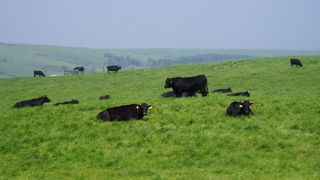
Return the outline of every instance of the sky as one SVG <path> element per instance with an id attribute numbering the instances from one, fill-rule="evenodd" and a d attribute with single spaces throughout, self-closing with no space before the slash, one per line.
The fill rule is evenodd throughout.
<path id="1" fill-rule="evenodd" d="M 188 48 L 211 49 L 282 49 L 305 50 L 320 50 L 320 0 L 0 0 L 0 42 L 7 43 L 53 45 L 106 49 L 121 48 Z"/>

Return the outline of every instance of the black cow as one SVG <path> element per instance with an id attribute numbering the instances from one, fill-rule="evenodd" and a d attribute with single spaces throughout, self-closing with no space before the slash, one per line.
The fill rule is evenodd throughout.
<path id="1" fill-rule="evenodd" d="M 33 72 L 34 74 L 34 78 L 36 75 L 45 77 L 45 73 L 44 75 L 43 71 L 38 70 L 34 70 Z"/>
<path id="2" fill-rule="evenodd" d="M 121 66 L 113 65 L 111 66 L 107 66 L 108 73 L 110 73 L 110 71 L 115 71 L 116 72 L 121 69 Z"/>
<path id="3" fill-rule="evenodd" d="M 36 98 L 34 99 L 21 101 L 16 103 L 13 107 L 14 108 L 19 108 L 31 106 L 41 106 L 45 103 L 47 102 L 51 102 L 51 100 L 46 96 L 41 96 L 43 97 Z"/>
<path id="4" fill-rule="evenodd" d="M 228 89 L 218 89 L 211 91 L 214 92 L 227 93 L 232 92 L 231 88 L 226 88 Z"/>
<path id="5" fill-rule="evenodd" d="M 181 97 L 183 92 L 194 93 L 199 92 L 203 95 L 201 96 L 207 96 L 208 94 L 207 79 L 205 75 L 197 75 L 199 76 L 189 77 L 181 77 L 167 78 L 165 82 L 165 88 L 172 88 L 177 97 Z"/>
<path id="6" fill-rule="evenodd" d="M 99 99 L 101 100 L 110 99 L 110 96 L 108 95 L 104 95 L 106 96 L 100 96 Z"/>
<path id="7" fill-rule="evenodd" d="M 133 104 L 120 106 L 106 109 L 105 111 L 100 112 L 97 116 L 97 118 L 102 120 L 109 121 L 117 121 L 136 120 L 143 119 L 144 116 L 147 115 L 147 111 L 152 108 L 152 106 L 145 103 L 141 103 L 143 104 Z"/>
<path id="8" fill-rule="evenodd" d="M 250 106 L 253 106 L 254 104 L 255 103 L 250 103 L 252 102 L 245 100 L 247 101 L 238 102 L 236 101 L 231 103 L 227 109 L 226 112 L 228 115 L 233 116 L 246 115 L 253 114 L 252 109 L 251 111 Z"/>
<path id="9" fill-rule="evenodd" d="M 74 70 L 78 70 L 79 72 L 84 73 L 84 67 L 83 66 L 81 67 L 75 67 Z"/>
<path id="10" fill-rule="evenodd" d="M 297 66 L 303 67 L 303 66 L 300 60 L 298 59 L 290 59 L 291 66 L 292 68 L 294 64 L 297 68 Z"/>
<path id="11" fill-rule="evenodd" d="M 167 91 L 169 92 L 164 92 L 161 96 L 165 98 L 176 97 L 177 97 L 175 93 L 172 91 Z M 189 97 L 196 96 L 195 92 L 182 92 L 181 98 L 182 97 Z"/>
<path id="12" fill-rule="evenodd" d="M 70 100 L 72 101 L 67 101 L 54 104 L 55 106 L 69 104 L 79 104 L 79 101 L 77 100 Z"/>
<path id="13" fill-rule="evenodd" d="M 243 92 L 235 93 L 233 93 L 226 95 L 229 96 L 245 96 L 250 97 L 250 93 L 247 91 Z"/>

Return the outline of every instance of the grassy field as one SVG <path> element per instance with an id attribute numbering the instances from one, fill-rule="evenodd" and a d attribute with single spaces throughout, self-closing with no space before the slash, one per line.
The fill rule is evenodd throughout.
<path id="1" fill-rule="evenodd" d="M 282 50 L 236 50 L 228 49 L 224 50 L 204 49 L 126 49 L 99 49 L 81 48 L 56 46 L 34 45 L 12 44 L 0 43 L 0 78 L 28 76 L 33 76 L 33 70 L 43 70 L 48 75 L 52 75 L 63 74 L 63 70 L 67 68 L 72 68 L 78 66 L 86 66 L 86 73 L 97 72 L 102 72 L 102 66 L 110 65 L 104 56 L 105 53 L 121 57 L 129 57 L 143 63 L 138 67 L 132 65 L 123 68 L 136 68 L 147 67 L 146 62 L 149 58 L 157 60 L 163 57 L 172 57 L 191 56 L 203 54 L 235 55 L 252 56 L 259 57 L 282 56 L 316 55 L 320 55 L 320 51 L 304 51 Z"/>
<path id="2" fill-rule="evenodd" d="M 58 77 L 0 79 L 0 179 L 172 179 L 320 179 L 320 173 L 320 56 L 299 57 L 304 64 L 303 68 L 290 68 L 289 57 L 265 58 L 164 67 L 159 68 L 121 71 L 116 74 L 101 73 Z M 204 73 L 208 79 L 209 90 L 231 87 L 236 92 L 249 90 L 251 97 L 230 97 L 223 94 L 210 93 L 208 97 L 196 97 L 172 99 L 161 98 L 160 94 L 169 89 L 164 89 L 165 78 L 179 76 L 192 76 Z M 102 122 L 95 118 L 98 113 L 109 107 L 145 102 L 154 106 L 144 120 L 120 122 Z M 257 105 L 252 108 L 255 114 L 249 117 L 230 117 L 225 114 L 226 107 L 233 101 L 246 99 L 253 101 Z M 10 108 L 18 101 L 39 97 L 46 94 L 53 101 L 41 107 L 33 107 L 18 109 Z M 80 104 L 54 107 L 54 103 L 78 98 Z M 111 100 L 99 101 L 98 97 L 107 94 L 111 95 Z"/>

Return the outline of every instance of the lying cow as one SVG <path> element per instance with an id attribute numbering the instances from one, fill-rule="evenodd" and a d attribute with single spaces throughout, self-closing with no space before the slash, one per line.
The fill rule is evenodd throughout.
<path id="1" fill-rule="evenodd" d="M 291 66 L 292 68 L 294 64 L 297 68 L 297 66 L 303 67 L 303 66 L 300 60 L 298 59 L 290 59 Z"/>
<path id="2" fill-rule="evenodd" d="M 197 75 L 199 76 L 189 77 L 181 77 L 167 78 L 165 82 L 165 88 L 172 88 L 177 97 L 182 97 L 182 93 L 184 92 L 193 93 L 199 92 L 203 95 L 201 96 L 207 96 L 208 94 L 207 79 L 205 75 Z"/>
<path id="3" fill-rule="evenodd" d="M 245 96 L 250 97 L 250 93 L 247 91 L 243 92 L 235 93 L 233 93 L 226 95 L 229 96 Z"/>
<path id="4" fill-rule="evenodd" d="M 255 103 L 250 103 L 252 102 L 245 100 L 247 101 L 238 102 L 236 101 L 231 103 L 227 109 L 226 112 L 228 115 L 233 116 L 246 115 L 253 114 L 252 109 L 251 111 L 250 106 L 253 106 L 254 104 Z"/>
<path id="5" fill-rule="evenodd" d="M 100 96 L 99 99 L 101 100 L 110 99 L 110 96 L 108 95 L 104 95 L 106 96 Z"/>
<path id="6" fill-rule="evenodd" d="M 84 67 L 82 66 L 80 67 L 76 67 L 72 69 L 77 70 L 83 74 L 84 72 Z"/>
<path id="7" fill-rule="evenodd" d="M 77 100 L 70 100 L 72 101 L 67 101 L 54 104 L 55 106 L 69 104 L 79 104 L 79 101 Z"/>
<path id="8" fill-rule="evenodd" d="M 169 92 L 164 92 L 161 96 L 165 98 L 168 98 L 173 97 L 173 98 L 177 97 L 176 94 L 172 91 L 167 91 Z M 182 97 L 190 97 L 195 96 L 197 95 L 193 92 L 182 92 L 181 98 Z"/>
<path id="9" fill-rule="evenodd" d="M 153 107 L 145 103 L 141 103 L 143 104 L 133 104 L 120 106 L 106 109 L 105 111 L 100 112 L 97 116 L 97 118 L 102 120 L 109 121 L 117 121 L 136 120 L 143 119 L 144 116 L 147 115 L 147 111 Z"/>
<path id="10" fill-rule="evenodd" d="M 228 89 L 218 89 L 211 91 L 213 92 L 226 93 L 232 92 L 231 88 L 226 88 Z"/>
<path id="11" fill-rule="evenodd" d="M 51 102 L 51 100 L 46 96 L 41 96 L 41 97 L 29 100 L 26 100 L 18 102 L 12 107 L 15 108 L 19 108 L 31 106 L 41 106 L 45 103 L 47 102 Z"/>
<path id="12" fill-rule="evenodd" d="M 34 78 L 36 75 L 45 77 L 45 73 L 44 75 L 43 71 L 38 70 L 34 70 L 33 72 L 34 74 Z"/>
<path id="13" fill-rule="evenodd" d="M 109 66 L 107 66 L 108 73 L 110 73 L 110 71 L 115 71 L 116 72 L 121 69 L 121 66 L 113 65 Z"/>

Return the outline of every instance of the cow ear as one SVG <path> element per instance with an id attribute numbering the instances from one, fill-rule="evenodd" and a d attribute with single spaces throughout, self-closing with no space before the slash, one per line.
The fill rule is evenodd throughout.
<path id="1" fill-rule="evenodd" d="M 244 106 L 240 104 L 239 103 L 239 107 L 242 108 Z"/>
<path id="2" fill-rule="evenodd" d="M 249 105 L 254 106 L 255 106 L 255 103 L 252 103 Z"/>
<path id="3" fill-rule="evenodd" d="M 139 109 L 139 106 L 136 106 L 136 109 Z"/>
<path id="4" fill-rule="evenodd" d="M 152 109 L 154 107 L 152 106 L 148 106 L 148 109 Z"/>

